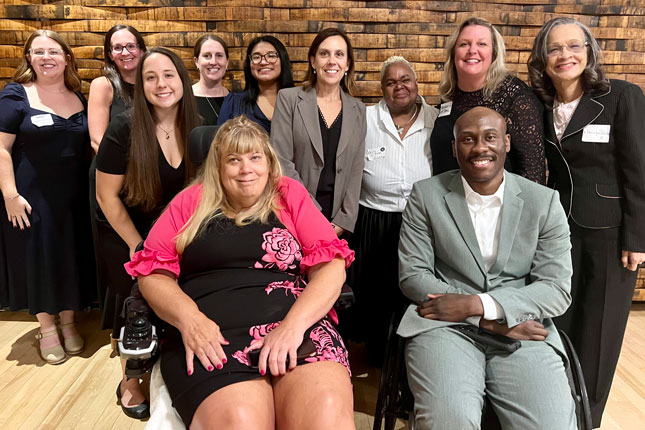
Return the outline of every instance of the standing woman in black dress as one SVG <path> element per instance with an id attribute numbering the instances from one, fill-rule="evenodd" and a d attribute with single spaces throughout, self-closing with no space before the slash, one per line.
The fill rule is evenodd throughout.
<path id="1" fill-rule="evenodd" d="M 200 80 L 192 86 L 196 101 L 198 110 L 203 119 L 203 125 L 217 125 L 220 111 L 223 102 L 229 91 L 222 84 L 222 80 L 226 73 L 228 64 L 229 56 L 228 46 L 222 38 L 213 34 L 205 34 L 197 40 L 194 49 L 194 62 L 200 74 Z"/>
<path id="2" fill-rule="evenodd" d="M 118 333 L 124 322 L 120 315 L 124 300 L 130 293 L 133 281 L 125 272 L 123 264 L 129 260 L 139 242 L 146 236 L 153 222 L 164 207 L 192 176 L 194 170 L 187 155 L 187 138 L 190 131 L 200 122 L 191 88 L 191 82 L 183 62 L 172 52 L 164 48 L 153 48 L 142 55 L 137 72 L 133 103 L 133 109 L 116 116 L 110 123 L 101 143 L 97 157 L 97 174 L 96 189 L 97 201 L 109 224 L 98 223 L 98 237 L 102 251 L 108 258 L 113 278 L 109 283 L 105 303 L 111 305 L 104 308 L 104 321 L 113 321 L 113 333 Z M 126 415 L 136 418 L 143 418 L 149 414 L 147 403 L 138 403 L 143 401 L 138 379 L 128 380 L 124 377 L 116 391 Z"/>
<path id="3" fill-rule="evenodd" d="M 111 120 L 120 114 L 131 108 L 132 104 L 137 68 L 142 55 L 146 50 L 145 42 L 139 32 L 133 27 L 119 24 L 113 27 L 106 33 L 104 43 L 104 75 L 95 79 L 91 82 L 88 104 L 88 124 L 93 149 L 96 153 Z M 96 156 L 91 164 L 89 176 L 90 182 L 90 209 L 97 273 L 97 282 L 99 301 L 103 314 L 101 329 L 114 329 L 114 318 L 121 310 L 114 308 L 122 305 L 114 301 L 114 296 L 106 294 L 111 283 L 122 283 L 123 276 L 119 270 L 115 270 L 111 260 L 113 254 L 108 247 L 102 246 L 100 239 L 110 235 L 114 238 L 110 243 L 119 243 L 118 236 L 111 227 L 98 205 L 96 198 Z M 144 400 L 142 394 L 132 399 L 124 399 L 124 404 L 139 404 Z M 111 338 L 114 344 L 119 336 L 118 332 L 113 332 Z M 99 230 L 103 233 L 99 236 Z"/>
<path id="4" fill-rule="evenodd" d="M 638 265 L 645 260 L 645 228 L 642 217 L 645 212 L 645 146 L 642 141 L 645 131 L 645 97 L 639 87 L 625 81 L 605 78 L 600 47 L 588 27 L 570 18 L 554 18 L 545 24 L 536 37 L 528 65 L 531 85 L 545 105 L 544 125 L 547 157 L 549 169 L 548 185 L 558 190 L 571 230 L 573 273 L 571 289 L 572 304 L 566 313 L 555 320 L 556 325 L 569 335 L 579 356 L 590 401 L 593 426 L 599 428 L 619 356 L 632 300 Z"/>
<path id="5" fill-rule="evenodd" d="M 81 83 L 70 46 L 56 33 L 48 30 L 38 30 L 30 35 L 24 46 L 22 61 L 13 77 L 14 82 L 7 84 L 0 94 L 0 186 L 3 196 L 0 213 L 6 213 L 6 217 L 0 217 L 0 234 L 3 239 L 0 249 L 0 307 L 15 310 L 27 309 L 36 316 L 40 324 L 38 336 L 41 356 L 47 363 L 56 364 L 65 361 L 67 354 L 79 354 L 85 345 L 74 325 L 74 312 L 83 308 L 94 295 L 94 264 L 92 260 L 87 198 L 88 189 L 87 174 L 90 152 L 85 99 L 80 93 Z M 60 317 L 60 329 L 64 338 L 61 346 L 56 323 L 56 316 Z"/>

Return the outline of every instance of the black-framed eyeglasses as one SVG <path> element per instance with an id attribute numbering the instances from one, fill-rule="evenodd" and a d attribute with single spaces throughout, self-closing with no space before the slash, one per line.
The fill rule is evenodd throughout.
<path id="1" fill-rule="evenodd" d="M 114 54 L 121 54 L 125 48 L 130 54 L 136 53 L 140 49 L 138 44 L 134 43 L 129 43 L 125 45 L 118 45 L 111 46 L 110 51 Z"/>
<path id="2" fill-rule="evenodd" d="M 262 61 L 263 58 L 267 63 L 273 64 L 275 63 L 279 60 L 279 56 L 278 52 L 274 51 L 270 51 L 265 54 L 254 53 L 249 56 L 250 61 L 254 64 L 260 64 Z"/>
<path id="3" fill-rule="evenodd" d="M 565 48 L 570 52 L 575 53 L 580 53 L 588 46 L 588 42 L 580 40 L 574 39 L 569 41 L 562 45 L 559 44 L 547 45 L 547 57 L 553 57 L 561 54 Z"/>

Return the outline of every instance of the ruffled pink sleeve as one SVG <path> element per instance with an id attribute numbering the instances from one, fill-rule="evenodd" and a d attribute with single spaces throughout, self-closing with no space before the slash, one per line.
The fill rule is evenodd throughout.
<path id="1" fill-rule="evenodd" d="M 303 251 L 303 257 L 300 264 L 301 270 L 304 271 L 320 263 L 328 262 L 337 257 L 344 258 L 346 269 L 354 261 L 354 252 L 349 247 L 345 240 L 338 239 L 331 224 L 314 204 L 306 188 L 297 181 L 287 177 L 283 177 L 278 189 L 281 196 L 282 209 L 278 215 L 281 221 L 300 243 Z"/>
<path id="2" fill-rule="evenodd" d="M 180 256 L 177 252 L 175 245 L 175 237 L 193 214 L 201 197 L 201 185 L 196 185 L 186 189 L 178 194 L 170 203 L 153 226 L 145 241 L 143 250 L 134 254 L 130 262 L 125 264 L 126 271 L 133 277 L 146 276 L 157 270 L 163 270 L 173 273 L 178 279 L 180 272 Z"/>

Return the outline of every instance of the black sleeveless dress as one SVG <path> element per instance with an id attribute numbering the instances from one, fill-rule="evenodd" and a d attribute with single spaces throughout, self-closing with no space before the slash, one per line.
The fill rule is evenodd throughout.
<path id="1" fill-rule="evenodd" d="M 174 405 L 188 428 L 197 407 L 211 394 L 227 385 L 260 377 L 258 370 L 250 367 L 247 352 L 252 342 L 263 337 L 280 323 L 300 294 L 305 285 L 298 273 L 302 253 L 300 245 L 276 217 L 272 216 L 267 224 L 255 223 L 242 227 L 237 227 L 232 219 L 218 217 L 210 223 L 206 230 L 185 249 L 180 263 L 181 273 L 178 281 L 183 291 L 193 299 L 204 314 L 218 324 L 224 337 L 231 344 L 222 346 L 228 360 L 221 370 L 206 371 L 196 357 L 193 375 L 187 376 L 185 350 L 179 330 L 168 326 L 165 341 L 162 347 L 161 371 Z M 348 353 L 333 323 L 326 316 L 306 331 L 305 335 L 315 346 L 315 351 L 303 362 L 335 361 L 345 365 L 349 372 Z"/>

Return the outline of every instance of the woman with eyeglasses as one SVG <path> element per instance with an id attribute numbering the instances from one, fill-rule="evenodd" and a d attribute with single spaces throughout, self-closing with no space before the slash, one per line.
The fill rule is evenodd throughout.
<path id="1" fill-rule="evenodd" d="M 146 52 L 146 45 L 140 33 L 133 27 L 120 24 L 112 27 L 106 34 L 104 41 L 104 75 L 93 80 L 90 87 L 88 110 L 89 131 L 93 149 L 96 153 L 109 124 L 119 115 L 131 108 L 133 99 L 137 68 L 142 55 Z M 122 256 L 128 254 L 118 247 L 105 246 L 109 244 L 121 244 L 121 239 L 112 227 L 99 207 L 96 198 L 96 156 L 90 168 L 90 204 L 92 228 L 97 272 L 97 285 L 102 316 L 101 329 L 112 329 L 112 343 L 116 344 L 123 321 L 120 317 L 123 304 L 125 288 L 120 286 L 132 285 L 132 280 L 122 268 Z M 124 382 L 122 404 L 123 409 L 130 416 L 147 412 L 148 404 L 143 404 L 144 398 L 137 379 Z M 115 249 L 123 252 L 115 255 Z"/>
<path id="2" fill-rule="evenodd" d="M 218 121 L 219 126 L 230 119 L 243 114 L 263 127 L 270 134 L 272 120 L 278 91 L 281 89 L 294 87 L 290 60 L 285 47 L 278 39 L 272 36 L 261 36 L 253 39 L 247 49 L 247 54 L 244 65 L 245 87 L 242 93 L 230 93 L 223 102 Z"/>
<path id="3" fill-rule="evenodd" d="M 566 314 L 555 320 L 556 325 L 569 335 L 580 358 L 589 397 L 594 428 L 599 427 L 619 356 L 634 289 L 638 264 L 645 262 L 645 225 L 642 220 L 645 209 L 645 146 L 642 141 L 645 131 L 645 97 L 639 87 L 624 81 L 606 78 L 602 67 L 600 46 L 587 26 L 571 18 L 555 18 L 546 23 L 537 35 L 528 63 L 531 86 L 545 105 L 544 124 L 547 157 L 549 170 L 548 185 L 558 190 L 570 224 L 573 260 L 572 303 Z"/>
<path id="4" fill-rule="evenodd" d="M 222 104 L 229 91 L 222 84 L 222 80 L 226 74 L 229 56 L 228 46 L 224 40 L 218 36 L 213 34 L 205 34 L 196 41 L 194 48 L 194 61 L 200 75 L 199 81 L 192 86 L 193 91 L 197 104 L 198 110 L 203 119 L 203 125 L 217 125 Z"/>
<path id="5" fill-rule="evenodd" d="M 165 48 L 154 48 L 142 54 L 136 75 L 132 109 L 118 115 L 111 121 L 104 135 L 97 154 L 96 197 L 108 223 L 97 223 L 99 243 L 112 275 L 108 288 L 106 302 L 110 300 L 113 323 L 113 336 L 117 337 L 124 322 L 120 314 L 124 299 L 129 296 L 134 281 L 126 274 L 123 266 L 129 259 L 167 203 L 180 191 L 193 175 L 194 169 L 187 155 L 187 141 L 189 132 L 200 123 L 187 70 L 177 55 Z M 128 380 L 124 375 L 117 388 L 117 396 L 126 415 L 135 418 L 143 418 L 149 415 L 148 404 L 144 402 L 137 379 Z"/>
<path id="6" fill-rule="evenodd" d="M 352 233 L 357 219 L 363 167 L 366 130 L 366 112 L 364 103 L 351 96 L 357 92 L 354 77 L 355 63 L 350 39 L 341 29 L 327 28 L 317 34 L 308 51 L 308 70 L 305 84 L 301 87 L 279 91 L 270 143 L 275 147 L 285 174 L 303 183 L 324 215 L 331 223 L 339 238 L 346 232 Z"/>
<path id="7" fill-rule="evenodd" d="M 38 30 L 31 34 L 24 45 L 22 58 L 11 83 L 7 84 L 0 93 L 0 187 L 3 196 L 0 213 L 7 215 L 0 217 L 0 307 L 15 310 L 26 309 L 38 319 L 40 329 L 36 337 L 39 341 L 40 355 L 46 363 L 58 364 L 83 350 L 84 342 L 74 325 L 74 312 L 82 309 L 96 296 L 93 287 L 95 280 L 93 256 L 91 250 L 87 197 L 88 189 L 87 173 L 91 150 L 87 124 L 86 101 L 80 92 L 81 81 L 77 72 L 74 55 L 69 46 L 57 33 L 49 30 Z"/>

